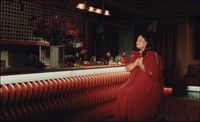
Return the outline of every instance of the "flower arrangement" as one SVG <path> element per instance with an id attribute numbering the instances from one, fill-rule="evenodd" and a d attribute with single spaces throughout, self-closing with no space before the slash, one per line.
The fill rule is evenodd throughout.
<path id="1" fill-rule="evenodd" d="M 81 49 L 80 52 L 80 56 L 82 61 L 86 61 L 87 60 L 87 56 L 88 50 L 86 49 Z"/>
<path id="2" fill-rule="evenodd" d="M 35 26 L 36 26 L 36 30 L 33 31 L 34 35 L 42 38 L 50 43 L 51 45 L 66 44 L 70 41 L 73 41 L 75 37 L 76 38 L 77 38 L 79 33 L 79 29 L 73 25 L 73 23 L 69 20 L 68 20 L 66 16 L 59 17 L 55 16 L 53 19 L 48 22 L 43 18 L 45 17 L 40 18 L 38 22 L 37 22 Z"/>
<path id="3" fill-rule="evenodd" d="M 88 51 L 82 51 L 84 46 L 82 45 L 84 45 L 83 41 L 78 40 L 77 38 L 79 34 L 79 29 L 75 26 L 73 24 L 66 16 L 58 16 L 60 17 L 55 16 L 52 20 L 48 21 L 46 21 L 44 17 L 41 17 L 35 24 L 36 29 L 33 32 L 35 36 L 43 38 L 44 40 L 49 42 L 50 45 L 59 45 L 64 44 L 66 45 L 65 50 L 65 63 L 61 65 L 65 66 L 73 66 L 73 63 L 75 63 L 81 59 L 86 59 L 86 52 Z"/>

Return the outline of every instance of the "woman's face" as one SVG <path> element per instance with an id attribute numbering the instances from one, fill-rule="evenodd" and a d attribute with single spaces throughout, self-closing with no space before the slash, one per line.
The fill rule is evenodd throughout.
<path id="1" fill-rule="evenodd" d="M 138 49 L 143 51 L 145 48 L 147 44 L 147 40 L 146 42 L 145 37 L 144 39 L 142 35 L 139 35 L 136 42 L 136 46 Z"/>

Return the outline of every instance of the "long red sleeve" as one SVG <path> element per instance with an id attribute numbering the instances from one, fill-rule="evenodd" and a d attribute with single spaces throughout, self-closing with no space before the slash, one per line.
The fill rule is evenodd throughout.
<path id="1" fill-rule="evenodd" d="M 157 55 L 156 57 L 156 52 L 152 51 L 148 51 L 146 55 L 144 56 L 143 63 L 145 68 L 145 72 L 147 73 L 151 76 L 154 81 L 159 81 L 160 75 L 160 70 L 158 62 L 159 61 Z"/>

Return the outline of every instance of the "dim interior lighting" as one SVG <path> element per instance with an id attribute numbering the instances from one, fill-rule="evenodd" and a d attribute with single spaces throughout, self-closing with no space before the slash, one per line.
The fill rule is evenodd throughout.
<path id="1" fill-rule="evenodd" d="M 105 10 L 104 13 L 105 16 L 111 16 L 109 11 L 107 10 Z"/>
<path id="2" fill-rule="evenodd" d="M 106 16 L 111 16 L 110 11 L 105 9 L 104 6 L 104 0 L 103 2 L 103 14 Z"/>
<path id="3" fill-rule="evenodd" d="M 102 9 L 97 8 L 95 11 L 97 14 L 102 14 Z"/>
<path id="4" fill-rule="evenodd" d="M 80 3 L 75 7 L 82 10 L 84 10 L 86 9 L 86 3 Z"/>
<path id="5" fill-rule="evenodd" d="M 94 7 L 90 6 L 89 5 L 88 11 L 91 12 L 95 12 L 95 11 Z"/>
<path id="6" fill-rule="evenodd" d="M 110 11 L 105 9 L 104 8 L 104 3 L 103 1 L 103 5 L 102 9 L 93 7 L 94 6 L 87 6 L 89 5 L 85 2 L 81 3 L 80 3 L 75 7 L 82 10 L 86 10 L 90 12 L 96 13 L 97 14 L 101 14 L 107 16 L 111 16 Z"/>

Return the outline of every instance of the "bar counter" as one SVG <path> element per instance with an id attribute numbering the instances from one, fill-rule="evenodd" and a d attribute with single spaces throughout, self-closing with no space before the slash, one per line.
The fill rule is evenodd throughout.
<path id="1" fill-rule="evenodd" d="M 0 118 L 1 120 L 12 121 L 16 121 L 18 120 L 23 121 L 27 120 L 46 121 L 92 121 L 105 120 L 113 117 L 113 109 L 117 95 L 118 90 L 121 85 L 127 80 L 129 76 L 129 72 L 125 72 L 125 66 L 121 65 L 111 66 L 94 66 L 77 68 L 65 69 L 46 69 L 42 71 L 33 73 L 29 73 L 6 75 L 1 75 L 1 95 L 0 93 L 1 98 L 0 101 L 1 105 L 0 112 L 1 110 Z"/>
<path id="2" fill-rule="evenodd" d="M 77 68 L 65 69 L 46 69 L 43 71 L 33 73 L 29 73 L 6 75 L 0 76 L 1 80 L 0 100 L 1 106 L 0 110 L 1 112 L 0 116 L 0 120 L 11 121 L 35 121 L 89 121 L 93 121 L 108 120 L 113 118 L 113 113 L 119 88 L 123 84 L 127 81 L 130 73 L 125 71 L 125 66 L 121 65 L 114 65 L 110 66 L 94 66 Z M 163 89 L 168 92 L 166 93 L 171 95 L 172 89 Z"/>
<path id="3" fill-rule="evenodd" d="M 1 77 L 0 75 L 1 80 L 0 84 L 4 84 L 20 82 L 26 81 L 43 80 L 60 78 L 71 77 L 89 75 L 100 74 L 105 73 L 124 72 L 125 70 L 125 66 L 123 65 L 98 65 L 94 66 L 89 66 L 79 67 L 61 68 L 46 68 L 42 69 L 30 68 L 19 68 L 13 69 L 13 68 L 1 70 Z"/>

